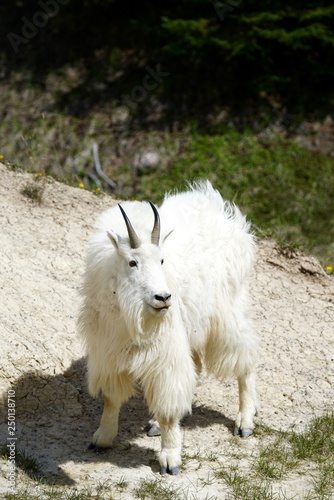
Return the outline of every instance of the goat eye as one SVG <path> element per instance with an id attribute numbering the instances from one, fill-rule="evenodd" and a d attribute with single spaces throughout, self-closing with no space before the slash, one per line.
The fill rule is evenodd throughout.
<path id="1" fill-rule="evenodd" d="M 132 267 L 136 267 L 137 266 L 137 262 L 135 260 L 131 260 L 129 263 L 129 266 Z"/>
<path id="2" fill-rule="evenodd" d="M 161 265 L 165 264 L 164 263 L 164 259 L 161 259 Z"/>

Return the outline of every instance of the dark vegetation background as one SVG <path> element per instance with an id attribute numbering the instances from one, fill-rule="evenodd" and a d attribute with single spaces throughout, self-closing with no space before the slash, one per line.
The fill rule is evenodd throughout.
<path id="1" fill-rule="evenodd" d="M 334 131 L 333 118 L 334 71 L 333 58 L 334 34 L 334 4 L 329 1 L 308 1 L 229 0 L 225 3 L 217 0 L 146 1 L 94 0 L 2 0 L 0 7 L 0 70 L 1 154 L 11 163 L 38 173 L 53 175 L 62 180 L 91 189 L 109 189 L 108 184 L 96 175 L 92 154 L 92 144 L 97 143 L 103 169 L 117 184 L 114 194 L 121 197 L 150 198 L 158 203 L 165 190 L 181 186 L 186 180 L 202 176 L 209 177 L 226 198 L 234 199 L 265 234 L 272 234 L 289 244 L 298 245 L 317 253 L 324 265 L 332 265 L 334 258 Z"/>

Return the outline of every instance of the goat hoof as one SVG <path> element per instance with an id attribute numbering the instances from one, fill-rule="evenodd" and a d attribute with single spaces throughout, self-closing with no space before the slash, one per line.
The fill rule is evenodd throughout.
<path id="1" fill-rule="evenodd" d="M 148 428 L 147 431 L 147 436 L 152 437 L 156 436 L 160 436 L 161 434 L 160 428 L 156 425 L 154 424 Z"/>
<path id="2" fill-rule="evenodd" d="M 170 467 L 172 468 L 162 466 L 160 470 L 161 475 L 169 474 L 174 476 L 178 475 L 180 471 L 180 467 Z"/>
<path id="3" fill-rule="evenodd" d="M 99 454 L 104 454 L 106 452 L 106 448 L 104 448 L 93 443 L 90 443 L 88 447 L 88 450 L 92 450 L 94 453 Z"/>
<path id="4" fill-rule="evenodd" d="M 179 474 L 180 468 L 178 467 L 171 467 L 173 468 L 169 468 L 168 471 L 169 474 L 175 476 Z"/>
<path id="5" fill-rule="evenodd" d="M 235 427 L 233 433 L 234 436 L 238 436 L 239 434 L 242 438 L 246 438 L 250 436 L 253 432 L 253 430 L 249 428 L 241 429 L 239 427 Z"/>
<path id="6" fill-rule="evenodd" d="M 241 432 L 240 433 L 242 438 L 246 438 L 250 436 L 253 432 L 253 430 L 251 429 L 247 429 L 247 428 L 245 429 L 241 429 Z"/>

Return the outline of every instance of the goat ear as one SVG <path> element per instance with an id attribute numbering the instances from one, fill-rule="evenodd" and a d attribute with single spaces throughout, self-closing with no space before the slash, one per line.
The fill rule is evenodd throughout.
<path id="1" fill-rule="evenodd" d="M 172 232 L 173 234 L 174 228 L 173 228 L 169 230 L 163 234 L 161 239 L 161 243 L 164 244 L 166 240 L 171 234 Z"/>
<path id="2" fill-rule="evenodd" d="M 120 243 L 118 235 L 112 230 L 110 228 L 108 231 L 107 229 L 107 234 L 111 242 L 114 246 L 117 251 L 119 248 L 119 243 Z"/>

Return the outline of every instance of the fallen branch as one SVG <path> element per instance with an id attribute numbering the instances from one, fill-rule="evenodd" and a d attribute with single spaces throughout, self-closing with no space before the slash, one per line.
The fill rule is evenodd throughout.
<path id="1" fill-rule="evenodd" d="M 116 188 L 116 183 L 113 181 L 103 172 L 99 158 L 98 151 L 98 147 L 97 143 L 94 143 L 92 148 L 93 154 L 94 166 L 97 173 L 109 186 L 112 190 Z"/>

